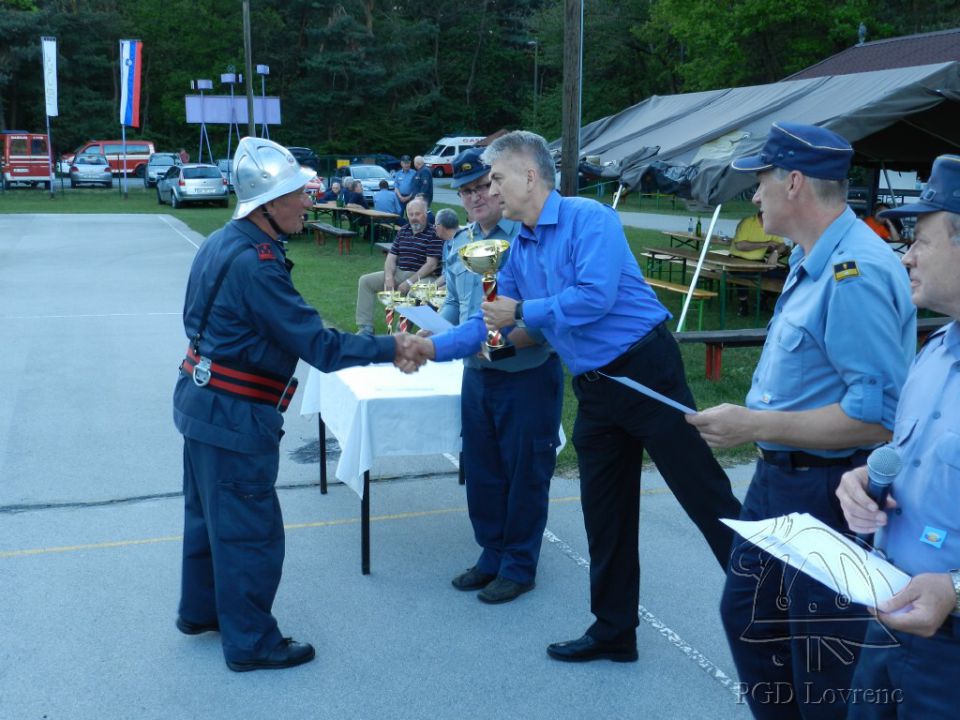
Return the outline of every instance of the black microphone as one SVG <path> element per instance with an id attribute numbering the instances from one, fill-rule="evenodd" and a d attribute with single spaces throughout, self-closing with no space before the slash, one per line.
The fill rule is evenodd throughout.
<path id="1" fill-rule="evenodd" d="M 883 511 L 892 483 L 902 468 L 902 461 L 897 451 L 888 445 L 874 449 L 867 458 L 868 483 L 865 489 L 868 496 L 875 501 L 879 509 Z M 875 533 L 858 533 L 857 537 L 865 543 L 871 546 Z"/>

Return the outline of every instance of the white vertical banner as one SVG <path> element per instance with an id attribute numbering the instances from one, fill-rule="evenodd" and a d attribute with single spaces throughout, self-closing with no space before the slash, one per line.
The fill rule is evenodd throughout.
<path id="1" fill-rule="evenodd" d="M 42 37 L 43 70 L 45 89 L 46 114 L 49 118 L 58 116 L 57 69 L 57 42 L 55 37 Z"/>

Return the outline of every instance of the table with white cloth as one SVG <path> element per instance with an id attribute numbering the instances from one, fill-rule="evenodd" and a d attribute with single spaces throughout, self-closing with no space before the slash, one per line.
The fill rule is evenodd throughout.
<path id="1" fill-rule="evenodd" d="M 363 574 L 369 574 L 369 513 L 370 469 L 377 457 L 459 453 L 461 445 L 461 424 L 460 401 L 463 367 L 460 361 L 444 363 L 427 363 L 417 373 L 405 375 L 392 365 L 376 365 L 350 368 L 332 373 L 323 373 L 312 367 L 302 392 L 300 414 L 304 416 L 319 414 L 320 474 L 321 492 L 326 493 L 326 457 L 325 439 L 327 427 L 340 444 L 342 452 L 334 475 L 361 496 L 361 564 Z"/>

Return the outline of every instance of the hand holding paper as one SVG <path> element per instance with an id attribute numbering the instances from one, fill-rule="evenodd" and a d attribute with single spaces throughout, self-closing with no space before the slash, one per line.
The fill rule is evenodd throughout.
<path id="1" fill-rule="evenodd" d="M 758 521 L 720 520 L 744 538 L 774 556 L 856 603 L 872 608 L 880 606 L 908 585 L 910 577 L 879 556 L 842 535 L 807 513 L 792 513 L 781 517 Z"/>

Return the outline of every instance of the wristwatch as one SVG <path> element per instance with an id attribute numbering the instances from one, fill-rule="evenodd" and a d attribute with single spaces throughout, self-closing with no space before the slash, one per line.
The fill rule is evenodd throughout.
<path id="1" fill-rule="evenodd" d="M 952 613 L 960 613 L 960 569 L 953 569 L 948 571 L 950 575 L 953 586 L 956 601 Z"/>
<path id="2" fill-rule="evenodd" d="M 522 300 L 516 303 L 514 317 L 515 323 L 515 327 L 520 328 L 526 328 L 526 324 L 523 318 L 523 302 Z"/>

